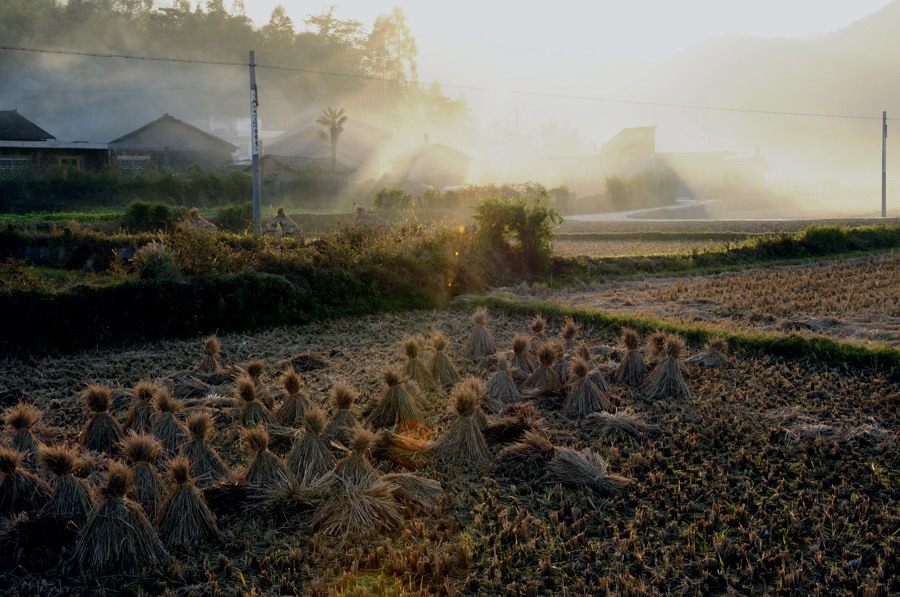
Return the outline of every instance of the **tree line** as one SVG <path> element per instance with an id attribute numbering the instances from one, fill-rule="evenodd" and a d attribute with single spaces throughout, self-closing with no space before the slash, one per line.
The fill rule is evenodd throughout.
<path id="1" fill-rule="evenodd" d="M 258 72 L 261 93 L 269 119 L 297 118 L 298 111 L 306 118 L 314 118 L 324 106 L 342 103 L 342 98 L 365 96 L 365 104 L 390 114 L 408 114 L 410 110 L 441 125 L 462 125 L 468 122 L 468 110 L 463 97 L 454 100 L 442 95 L 439 85 L 419 86 L 416 61 L 417 44 L 401 7 L 377 17 L 369 28 L 357 20 L 337 18 L 334 6 L 306 16 L 302 23 L 294 23 L 282 4 L 275 7 L 267 23 L 257 27 L 246 15 L 244 0 L 234 0 L 227 8 L 224 0 L 174 0 L 171 6 L 157 6 L 150 0 L 0 0 L 0 35 L 5 45 L 142 55 L 194 60 L 246 62 L 248 49 L 255 49 L 258 63 L 308 71 L 298 72 L 263 69 Z M 246 73 L 196 67 L 70 57 L 58 58 L 0 50 L 0 76 L 11 88 L 32 93 L 19 100 L 13 93 L 6 97 L 48 113 L 65 106 L 69 111 L 110 99 L 131 104 L 142 101 L 190 106 L 184 112 L 212 113 L 208 108 L 240 116 L 245 112 L 246 97 L 240 90 L 203 94 L 187 93 L 183 86 L 216 90 L 225 81 L 242 82 Z M 40 91 L 65 92 L 88 83 L 99 91 L 144 85 L 154 82 L 153 97 L 91 95 L 35 95 Z M 176 113 L 177 107 L 154 110 Z M 343 77 L 316 73 L 340 73 Z"/>

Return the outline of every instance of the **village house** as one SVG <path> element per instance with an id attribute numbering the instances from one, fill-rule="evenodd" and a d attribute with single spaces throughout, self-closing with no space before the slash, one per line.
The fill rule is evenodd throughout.
<path id="1" fill-rule="evenodd" d="M 424 144 L 398 156 L 391 160 L 393 178 L 402 181 L 415 181 L 427 186 L 439 189 L 449 186 L 463 185 L 467 182 L 469 165 L 473 158 L 465 154 L 440 143 L 430 144 L 426 135 Z"/>
<path id="2" fill-rule="evenodd" d="M 193 164 L 198 164 L 207 168 L 216 169 L 223 167 L 232 162 L 237 146 L 170 115 L 165 114 L 159 118 L 110 142 L 109 147 L 110 164 L 128 176 L 134 176 L 146 170 L 162 170 L 185 171 Z"/>
<path id="3" fill-rule="evenodd" d="M 270 142 L 263 145 L 260 165 L 261 175 L 264 179 L 285 183 L 308 179 L 312 174 L 322 187 L 322 191 L 340 189 L 362 176 L 376 172 L 380 168 L 381 151 L 385 142 L 392 137 L 391 133 L 361 120 L 351 118 L 345 123 L 343 131 L 338 138 L 336 164 L 332 173 L 332 146 L 327 134 L 322 136 L 323 126 L 314 122 L 307 123 L 286 132 Z"/>
<path id="4" fill-rule="evenodd" d="M 59 141 L 52 135 L 20 114 L 17 110 L 0 111 L 0 179 L 26 174 L 43 174 L 54 168 L 94 171 L 103 169 L 107 163 L 107 145 L 103 143 L 92 143 L 77 141 Z"/>

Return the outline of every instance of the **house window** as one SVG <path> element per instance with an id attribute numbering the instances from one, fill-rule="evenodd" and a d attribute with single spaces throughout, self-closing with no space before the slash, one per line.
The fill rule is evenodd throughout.
<path id="1" fill-rule="evenodd" d="M 116 159 L 117 166 L 122 173 L 127 178 L 133 178 L 139 176 L 141 173 L 150 169 L 150 156 L 128 155 L 118 155 Z"/>
<path id="2" fill-rule="evenodd" d="M 70 168 L 76 170 L 81 170 L 82 164 L 82 158 L 79 156 L 59 156 L 59 166 L 65 168 Z"/>
<path id="3" fill-rule="evenodd" d="M 5 178 L 14 177 L 22 174 L 26 171 L 30 161 L 30 157 L 0 157 L 0 178 Z"/>

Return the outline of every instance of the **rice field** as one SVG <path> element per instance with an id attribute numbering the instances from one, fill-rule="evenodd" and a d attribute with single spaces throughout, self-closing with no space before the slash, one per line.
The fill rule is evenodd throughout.
<path id="1" fill-rule="evenodd" d="M 586 284 L 579 288 L 552 289 L 541 285 L 502 289 L 500 294 L 532 298 L 573 306 L 648 315 L 684 322 L 734 329 L 781 333 L 797 333 L 900 347 L 900 255 L 888 253 L 856 258 L 821 261 L 802 265 L 769 267 L 734 273 L 678 278 L 647 278 L 643 280 Z"/>
<path id="2" fill-rule="evenodd" d="M 900 388 L 881 372 L 732 354 L 725 345 L 686 346 L 675 336 L 616 336 L 568 323 L 490 313 L 486 319 L 459 308 L 347 319 L 218 338 L 181 340 L 0 363 L 0 407 L 5 408 L 3 440 L 10 447 L 0 451 L 0 556 L 4 569 L 0 592 L 21 595 L 107 594 L 500 595 L 693 594 L 896 594 L 898 585 L 898 485 Z M 63 487 L 90 500 L 79 524 L 49 515 L 45 503 Z M 194 472 L 201 446 L 221 459 L 222 474 Z M 85 448 L 90 440 L 113 440 L 120 428 L 122 441 Z M 496 348 L 501 358 L 467 356 Z M 33 458 L 26 436 L 45 449 Z M 360 430 L 331 423 L 358 420 Z"/>

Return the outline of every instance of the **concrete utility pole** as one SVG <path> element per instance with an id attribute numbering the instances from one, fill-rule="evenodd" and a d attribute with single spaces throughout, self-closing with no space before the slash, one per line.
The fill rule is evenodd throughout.
<path id="1" fill-rule="evenodd" d="M 886 218 L 886 150 L 887 128 L 887 121 L 886 110 L 883 113 L 883 132 L 882 155 L 882 191 L 881 216 Z"/>
<path id="2" fill-rule="evenodd" d="M 250 124 L 252 167 L 252 192 L 253 214 L 255 225 L 256 234 L 261 234 L 261 213 L 260 190 L 259 155 L 259 146 L 257 116 L 258 108 L 258 96 L 255 72 L 255 54 L 253 50 L 249 50 L 250 88 Z"/>

